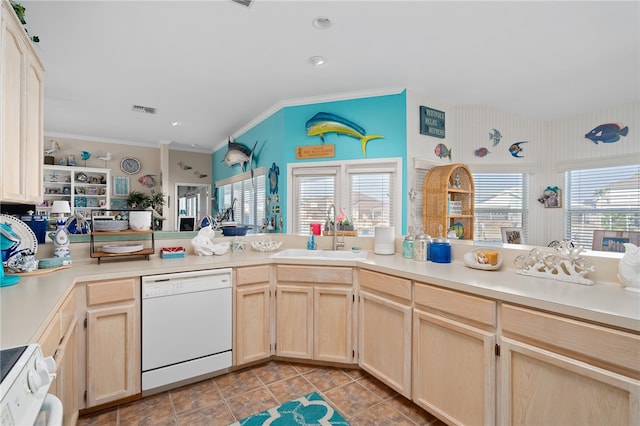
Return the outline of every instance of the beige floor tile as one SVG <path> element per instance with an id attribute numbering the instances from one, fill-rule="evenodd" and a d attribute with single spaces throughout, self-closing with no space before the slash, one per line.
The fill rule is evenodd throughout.
<path id="1" fill-rule="evenodd" d="M 391 398 L 398 394 L 391 388 L 375 378 L 369 375 L 368 375 L 357 380 L 357 382 L 378 396 L 382 399 L 386 399 Z"/>
<path id="2" fill-rule="evenodd" d="M 349 422 L 354 426 L 416 426 L 416 424 L 410 420 L 387 402 L 383 402 L 373 407 L 350 419 Z"/>
<path id="3" fill-rule="evenodd" d="M 304 364 L 300 363 L 290 363 L 291 366 L 297 371 L 302 374 L 307 373 L 316 369 L 320 367 L 318 367 L 313 365 Z"/>
<path id="4" fill-rule="evenodd" d="M 243 371 L 233 372 L 213 379 L 218 386 L 222 394 L 225 399 L 231 398 L 235 396 L 244 394 L 263 386 L 261 382 L 252 370 L 241 370 Z"/>
<path id="5" fill-rule="evenodd" d="M 186 413 L 178 414 L 177 418 L 179 426 L 201 426 L 205 425 L 210 426 L 225 426 L 237 420 L 232 414 L 224 401 L 221 401 L 213 405 Z"/>
<path id="6" fill-rule="evenodd" d="M 279 403 L 275 400 L 271 394 L 265 387 L 260 388 L 226 400 L 233 414 L 238 420 L 256 413 L 279 405 Z"/>
<path id="7" fill-rule="evenodd" d="M 342 386 L 325 392 L 324 395 L 331 401 L 332 405 L 349 418 L 355 416 L 381 402 L 383 400 L 356 382 L 352 382 Z"/>
<path id="8" fill-rule="evenodd" d="M 277 362 L 269 362 L 253 369 L 254 372 L 263 383 L 268 384 L 290 378 L 299 374 L 292 366 L 287 363 Z"/>
<path id="9" fill-rule="evenodd" d="M 339 369 L 333 368 L 328 368 L 326 369 L 316 369 L 304 374 L 304 377 L 312 383 L 317 388 L 322 392 L 324 392 L 346 384 L 353 381 L 353 379 Z"/>
<path id="10" fill-rule="evenodd" d="M 130 425 L 156 425 L 160 424 L 164 425 L 175 424 L 175 418 L 168 392 L 163 393 L 147 397 L 141 400 L 121 406 L 119 409 L 119 423 L 121 426 Z"/>
<path id="11" fill-rule="evenodd" d="M 279 404 L 289 401 L 318 390 L 305 378 L 301 375 L 297 375 L 297 376 L 281 381 L 269 385 L 268 388 L 278 401 Z"/>
<path id="12" fill-rule="evenodd" d="M 169 392 L 172 404 L 177 414 L 203 408 L 219 403 L 223 400 L 217 385 L 211 380 L 207 380 L 183 387 Z"/>
<path id="13" fill-rule="evenodd" d="M 351 369 L 347 368 L 343 368 L 342 371 L 350 377 L 355 380 L 368 376 L 369 374 L 365 371 L 361 369 L 357 368 L 353 368 Z"/>
<path id="14" fill-rule="evenodd" d="M 422 425 L 428 425 L 437 421 L 437 418 L 425 410 L 424 410 L 406 398 L 400 395 L 395 396 L 387 401 L 395 408 L 417 424 Z"/>
<path id="15" fill-rule="evenodd" d="M 108 426 L 116 425 L 118 420 L 118 407 L 105 411 L 93 414 L 89 416 L 84 416 L 79 418 L 76 425 L 79 426 Z"/>

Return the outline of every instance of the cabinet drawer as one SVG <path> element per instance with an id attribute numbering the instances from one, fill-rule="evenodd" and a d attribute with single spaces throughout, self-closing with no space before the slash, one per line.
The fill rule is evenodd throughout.
<path id="1" fill-rule="evenodd" d="M 257 266 L 236 268 L 236 285 L 244 285 L 249 284 L 269 282 L 270 276 L 270 265 L 261 265 Z"/>
<path id="2" fill-rule="evenodd" d="M 136 286 L 136 278 L 124 278 L 126 279 L 112 280 L 108 280 L 97 282 L 93 282 L 87 283 L 87 305 L 90 306 L 115 302 L 133 300 L 136 298 L 135 290 Z"/>
<path id="3" fill-rule="evenodd" d="M 593 324 L 506 304 L 501 306 L 501 320 L 502 332 L 505 336 L 557 350 L 567 352 L 579 359 L 590 359 L 606 365 L 617 366 L 637 376 L 640 371 L 638 360 L 640 359 L 640 336 L 622 331 L 608 328 Z"/>
<path id="4" fill-rule="evenodd" d="M 414 299 L 415 303 L 427 307 L 465 319 L 479 323 L 488 325 L 492 327 L 496 327 L 496 302 L 475 296 L 465 294 L 420 283 L 416 283 L 414 290 Z"/>
<path id="5" fill-rule="evenodd" d="M 40 338 L 38 343 L 40 344 L 42 352 L 45 357 L 54 356 L 55 353 L 62 339 L 60 328 L 59 316 L 57 314 L 50 323 Z"/>
<path id="6" fill-rule="evenodd" d="M 391 295 L 408 301 L 411 301 L 411 281 L 407 279 L 380 273 L 366 270 L 360 270 L 359 275 L 360 288 L 366 288 Z"/>
<path id="7" fill-rule="evenodd" d="M 309 266 L 277 265 L 277 272 L 278 282 L 317 283 L 353 284 L 353 270 L 349 267 L 325 267 Z"/>

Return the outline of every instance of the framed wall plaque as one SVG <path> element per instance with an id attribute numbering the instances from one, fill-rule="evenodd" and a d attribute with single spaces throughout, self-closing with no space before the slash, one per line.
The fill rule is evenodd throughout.
<path id="1" fill-rule="evenodd" d="M 445 138 L 445 112 L 434 109 L 424 106 L 420 106 L 419 112 L 420 116 L 420 133 L 426 135 L 441 138 Z"/>

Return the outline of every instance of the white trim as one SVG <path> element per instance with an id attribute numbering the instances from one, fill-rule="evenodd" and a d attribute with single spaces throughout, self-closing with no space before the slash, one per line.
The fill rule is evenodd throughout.
<path id="1" fill-rule="evenodd" d="M 624 155 L 612 155 L 612 156 L 587 159 L 573 160 L 558 162 L 556 166 L 558 172 L 565 172 L 570 170 L 593 169 L 611 167 L 635 165 L 639 163 L 639 159 L 637 155 L 622 154 Z"/>
<path id="2" fill-rule="evenodd" d="M 287 163 L 287 207 L 286 211 L 287 227 L 286 233 L 291 234 L 294 232 L 293 225 L 293 214 L 294 208 L 292 204 L 293 198 L 293 189 L 294 175 L 300 175 L 304 173 L 297 174 L 295 169 L 310 169 L 317 174 L 320 168 L 330 169 L 331 168 L 339 168 L 338 172 L 343 186 L 347 180 L 348 170 L 353 168 L 365 172 L 391 172 L 393 167 L 388 166 L 381 168 L 375 169 L 376 165 L 383 164 L 395 164 L 395 174 L 396 172 L 395 186 L 392 190 L 399 196 L 397 200 L 392 207 L 395 220 L 394 228 L 396 235 L 400 235 L 403 221 L 402 210 L 403 162 L 401 157 L 384 158 L 359 160 L 331 161 L 306 163 Z M 343 188 L 337 188 L 336 196 L 339 201 L 338 204 L 345 203 L 346 194 L 344 194 Z"/>
<path id="3" fill-rule="evenodd" d="M 303 98 L 297 98 L 282 100 L 277 102 L 240 128 L 230 136 L 234 138 L 238 137 L 265 120 L 282 109 L 288 107 L 339 101 L 381 96 L 394 95 L 399 94 L 407 89 L 403 87 L 393 87 L 371 90 L 366 90 L 351 92 L 346 92 L 335 94 L 314 96 Z M 228 140 L 224 140 L 212 148 L 214 152 L 227 146 Z"/>
<path id="4" fill-rule="evenodd" d="M 215 182 L 215 187 L 218 188 L 230 184 L 246 180 L 252 177 L 257 177 L 265 174 L 265 167 L 260 167 L 253 170 L 253 175 L 251 171 L 244 172 Z"/>
<path id="5" fill-rule="evenodd" d="M 138 146 L 150 148 L 160 148 L 161 143 L 151 143 L 145 142 L 114 139 L 97 137 L 55 132 L 46 132 L 44 139 L 51 137 L 55 138 L 72 139 L 76 140 L 85 141 L 108 143 Z"/>

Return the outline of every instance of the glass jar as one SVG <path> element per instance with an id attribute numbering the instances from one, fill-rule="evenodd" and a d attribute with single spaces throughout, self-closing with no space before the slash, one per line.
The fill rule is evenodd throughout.
<path id="1" fill-rule="evenodd" d="M 437 263 L 451 263 L 451 245 L 449 240 L 445 238 L 437 238 L 432 241 L 430 247 L 430 260 Z"/>
<path id="2" fill-rule="evenodd" d="M 409 227 L 409 234 L 404 238 L 402 248 L 402 253 L 404 258 L 414 259 L 414 245 L 415 237 L 413 234 L 413 227 Z"/>
<path id="3" fill-rule="evenodd" d="M 430 241 L 430 236 L 425 234 L 421 229 L 419 234 L 415 237 L 414 246 L 414 260 L 419 261 L 427 261 L 427 248 Z"/>

